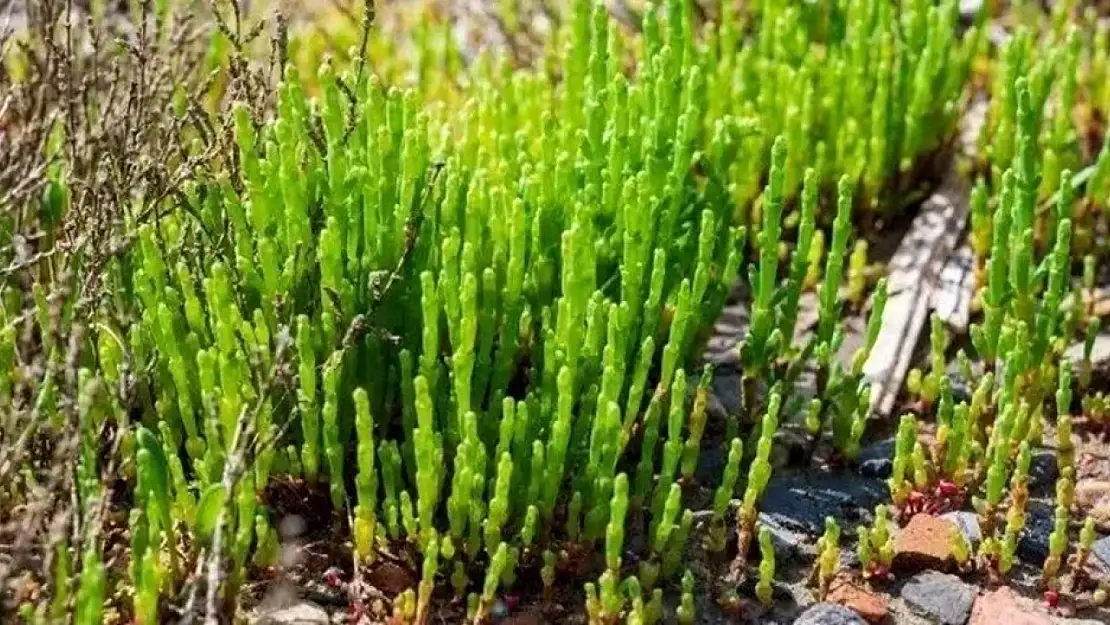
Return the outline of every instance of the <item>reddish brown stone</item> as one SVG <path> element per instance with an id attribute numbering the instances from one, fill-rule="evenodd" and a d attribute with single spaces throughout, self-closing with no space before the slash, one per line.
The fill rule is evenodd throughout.
<path id="1" fill-rule="evenodd" d="M 406 568 L 388 560 L 384 560 L 373 567 L 367 578 L 367 582 L 387 596 L 393 597 L 410 588 L 414 588 L 417 584 L 417 580 L 414 574 Z"/>
<path id="2" fill-rule="evenodd" d="M 841 578 L 834 581 L 826 598 L 827 602 L 839 604 L 853 610 L 869 622 L 877 624 L 883 622 L 888 613 L 889 601 L 886 595 L 877 594 L 855 580 Z"/>
<path id="3" fill-rule="evenodd" d="M 968 625 L 1052 625 L 1053 621 L 1048 615 L 1036 611 L 1036 607 L 1028 601 L 1023 599 L 1007 586 L 995 591 L 980 595 L 975 602 L 970 620 Z"/>
<path id="4" fill-rule="evenodd" d="M 943 570 L 950 568 L 954 560 L 952 545 L 953 533 L 960 531 L 951 521 L 935 516 L 921 513 L 914 516 L 896 537 L 893 569 L 903 573 L 913 573 L 928 569 Z"/>

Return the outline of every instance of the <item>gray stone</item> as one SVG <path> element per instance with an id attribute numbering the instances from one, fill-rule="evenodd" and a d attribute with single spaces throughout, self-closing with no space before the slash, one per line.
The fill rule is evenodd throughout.
<path id="1" fill-rule="evenodd" d="M 1110 536 L 1105 536 L 1095 542 L 1092 548 L 1092 553 L 1097 560 L 1100 560 L 1105 567 L 1110 568 Z"/>
<path id="2" fill-rule="evenodd" d="M 840 553 L 839 564 L 840 570 L 848 570 L 857 568 L 861 566 L 861 563 L 857 549 L 853 548 L 841 548 Z"/>
<path id="3" fill-rule="evenodd" d="M 886 488 L 882 481 L 858 477 L 848 472 L 834 474 L 775 476 L 770 481 L 762 501 L 758 524 L 769 528 L 777 555 L 792 560 L 808 560 L 816 555 L 815 541 L 824 531 L 825 518 L 830 516 L 836 519 L 848 534 L 859 524 L 870 525 L 873 507 L 887 496 Z"/>
<path id="4" fill-rule="evenodd" d="M 851 527 L 870 522 L 873 508 L 888 497 L 888 487 L 880 480 L 861 477 L 847 472 L 829 474 L 804 474 L 772 477 L 765 492 L 761 505 L 763 515 L 779 526 L 797 534 L 817 537 L 823 533 L 825 517 L 834 517 L 842 527 Z"/>
<path id="5" fill-rule="evenodd" d="M 858 472 L 865 477 L 883 479 L 889 478 L 892 472 L 894 451 L 896 442 L 894 437 L 871 444 L 860 451 L 858 459 Z"/>
<path id="6" fill-rule="evenodd" d="M 713 334 L 708 340 L 704 356 L 705 360 L 716 365 L 728 365 L 736 368 L 738 357 L 738 347 L 746 333 L 749 317 L 746 303 L 739 301 L 726 306 L 716 321 Z M 728 401 L 729 394 L 721 394 L 722 401 Z"/>
<path id="7" fill-rule="evenodd" d="M 254 625 L 328 625 L 330 621 L 327 612 L 317 605 L 310 602 L 304 602 L 290 607 L 261 614 L 253 621 Z"/>
<path id="8" fill-rule="evenodd" d="M 781 524 L 778 519 L 761 512 L 758 518 L 760 527 L 767 527 L 770 532 L 774 548 L 777 556 L 789 560 L 799 560 L 811 558 L 816 555 L 815 540 L 806 534 L 789 529 Z M 753 545 L 754 550 L 758 548 Z"/>
<path id="9" fill-rule="evenodd" d="M 725 419 L 729 417 L 729 412 L 721 398 L 719 397 L 715 388 L 711 387 L 711 391 L 708 393 L 707 414 L 714 419 Z"/>
<path id="10" fill-rule="evenodd" d="M 956 576 L 933 571 L 925 571 L 911 578 L 902 589 L 901 596 L 913 612 L 934 622 L 943 625 L 964 625 L 969 618 L 977 593 L 975 588 L 963 582 Z"/>
<path id="11" fill-rule="evenodd" d="M 970 403 L 974 390 L 974 382 L 965 378 L 962 372 L 948 372 L 949 387 L 954 403 Z"/>
<path id="12" fill-rule="evenodd" d="M 711 395 L 716 401 L 714 407 L 714 414 L 720 414 L 726 418 L 733 418 L 741 412 L 741 376 L 738 370 L 729 370 L 720 365 L 716 370 L 711 386 L 712 390 Z"/>
<path id="13" fill-rule="evenodd" d="M 1043 565 L 1049 553 L 1049 537 L 1054 528 L 1054 514 L 1052 506 L 1043 502 L 1030 502 L 1027 509 L 1026 523 L 1018 543 L 1018 555 L 1025 562 L 1039 566 Z"/>
<path id="14" fill-rule="evenodd" d="M 784 423 L 775 433 L 772 454 L 772 467 L 776 469 L 800 465 L 805 462 L 810 443 L 810 436 L 802 425 L 791 423 Z"/>
<path id="15" fill-rule="evenodd" d="M 960 528 L 965 537 L 971 545 L 979 544 L 981 537 L 981 532 L 978 517 L 975 513 L 964 511 L 957 511 L 944 514 L 942 518 L 950 521 Z"/>
<path id="16" fill-rule="evenodd" d="M 1055 484 L 1059 476 L 1055 451 L 1043 448 L 1034 451 L 1031 461 L 1029 476 L 1029 488 L 1034 497 L 1042 495 L 1051 497 L 1055 492 Z"/>
<path id="17" fill-rule="evenodd" d="M 794 621 L 794 625 L 866 625 L 866 621 L 855 612 L 843 606 L 829 603 L 817 603 L 810 607 Z"/>
<path id="18" fill-rule="evenodd" d="M 715 489 L 720 482 L 726 465 L 730 446 L 727 442 L 722 440 L 720 444 L 704 445 L 698 455 L 694 476 L 699 485 L 710 486 Z"/>

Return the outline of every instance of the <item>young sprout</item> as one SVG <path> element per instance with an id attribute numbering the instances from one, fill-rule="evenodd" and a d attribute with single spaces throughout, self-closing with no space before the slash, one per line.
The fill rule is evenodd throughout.
<path id="1" fill-rule="evenodd" d="M 952 551 L 958 567 L 962 570 L 966 570 L 969 566 L 971 555 L 971 546 L 964 532 L 959 527 L 954 527 L 950 529 L 951 537 Z"/>
<path id="2" fill-rule="evenodd" d="M 1010 486 L 1011 496 L 1011 502 L 1007 514 L 1005 533 L 1002 540 L 998 571 L 1003 574 L 1007 574 L 1013 566 L 1020 534 L 1024 527 L 1026 518 L 1026 507 L 1028 500 L 1028 477 L 1031 460 L 1031 454 L 1028 442 L 1022 442 Z"/>
<path id="3" fill-rule="evenodd" d="M 857 547 L 857 557 L 859 558 L 864 577 L 869 577 L 874 563 L 872 538 L 870 530 L 864 526 L 857 526 L 857 533 L 858 538 Z"/>
<path id="4" fill-rule="evenodd" d="M 623 610 L 624 598 L 618 587 L 619 581 L 618 575 L 611 570 L 607 570 L 602 573 L 598 583 L 599 595 L 598 599 L 601 607 L 600 616 L 602 622 L 615 622 Z"/>
<path id="5" fill-rule="evenodd" d="M 988 192 L 985 180 L 980 177 L 976 182 L 971 194 L 969 202 L 971 225 L 969 240 L 976 259 L 981 261 L 986 258 L 990 250 L 992 231 L 991 215 L 989 211 Z M 976 271 L 978 276 L 977 282 L 982 283 L 981 269 Z"/>
<path id="6" fill-rule="evenodd" d="M 1069 510 L 1071 510 L 1075 500 L 1075 471 L 1074 467 L 1067 467 L 1062 472 L 1056 483 L 1056 487 L 1055 491 L 1057 503 Z"/>
<path id="7" fill-rule="evenodd" d="M 775 572 L 775 556 L 771 533 L 769 528 L 763 526 L 760 528 L 759 539 L 760 549 L 762 558 L 759 567 L 759 577 L 756 587 L 756 594 L 760 602 L 769 608 L 772 602 L 773 584 Z"/>
<path id="8" fill-rule="evenodd" d="M 911 414 L 906 414 L 901 417 L 897 433 L 895 453 L 893 464 L 892 474 L 888 481 L 894 506 L 899 509 L 904 506 L 908 500 L 913 487 L 908 475 L 913 469 L 913 459 L 915 447 L 917 440 L 917 423 L 915 417 Z"/>
<path id="9" fill-rule="evenodd" d="M 1066 361 L 1062 361 L 1059 366 L 1059 379 L 1056 394 L 1057 424 L 1056 440 L 1057 444 L 1057 451 L 1056 458 L 1058 469 L 1061 474 L 1068 468 L 1074 466 L 1074 443 L 1072 439 L 1072 422 L 1071 418 L 1072 386 L 1071 365 Z"/>
<path id="10" fill-rule="evenodd" d="M 1094 348 L 1101 326 L 1101 318 L 1093 317 L 1087 320 L 1086 327 L 1085 325 L 1083 356 L 1079 377 L 1079 387 L 1082 389 L 1088 389 L 1091 383 L 1093 368 L 1092 357 Z"/>
<path id="11" fill-rule="evenodd" d="M 424 552 L 424 560 L 422 568 L 422 577 L 418 587 L 416 613 L 417 623 L 426 621 L 431 599 L 435 588 L 435 578 L 438 567 L 439 544 L 437 537 L 432 537 L 426 546 Z"/>
<path id="12" fill-rule="evenodd" d="M 822 268 L 821 263 L 825 254 L 825 236 L 823 230 L 818 230 L 814 233 L 807 261 L 807 268 L 803 285 L 805 289 L 810 290 L 814 288 L 820 283 L 822 272 Z"/>
<path id="13" fill-rule="evenodd" d="M 839 545 L 840 541 L 840 527 L 832 517 L 826 517 L 824 534 L 818 541 L 818 563 L 817 567 L 818 587 L 818 595 L 823 600 L 827 595 L 831 584 L 837 573 L 840 555 Z"/>
<path id="14" fill-rule="evenodd" d="M 1056 506 L 1054 528 L 1049 537 L 1049 553 L 1042 567 L 1041 586 L 1045 589 L 1057 589 L 1057 576 L 1061 568 L 1063 558 L 1067 551 L 1069 515 L 1067 509 L 1062 506 Z"/>
<path id="15" fill-rule="evenodd" d="M 773 389 L 767 411 L 762 421 L 755 459 L 750 466 L 747 485 L 740 509 L 737 513 L 739 550 L 729 573 L 735 580 L 742 575 L 743 565 L 752 538 L 757 517 L 757 506 L 771 475 L 770 455 L 772 450 L 773 438 L 778 426 L 778 421 L 781 399 L 778 389 Z"/>
<path id="16" fill-rule="evenodd" d="M 612 501 L 610 505 L 610 518 L 606 533 L 606 561 L 608 570 L 615 575 L 619 573 L 621 562 L 621 552 L 624 540 L 625 516 L 628 505 L 628 482 L 626 474 L 622 473 L 617 476 L 614 486 Z"/>
<path id="17" fill-rule="evenodd" d="M 916 441 L 914 447 L 912 456 L 913 476 L 913 481 L 915 489 L 920 492 L 925 491 L 931 482 L 931 474 L 929 467 L 924 445 L 921 441 Z"/>
<path id="18" fill-rule="evenodd" d="M 631 604 L 626 617 L 626 623 L 635 624 L 635 623 L 646 624 L 649 618 L 642 594 L 642 588 L 638 580 L 635 576 L 631 576 L 625 580 L 624 587 L 624 593 Z"/>
<path id="19" fill-rule="evenodd" d="M 894 536 L 891 530 L 892 523 L 889 506 L 881 504 L 876 507 L 874 528 L 870 533 L 873 550 L 876 556 L 876 563 L 880 572 L 884 574 L 890 570 L 894 555 Z"/>
<path id="20" fill-rule="evenodd" d="M 656 587 L 653 591 L 650 599 L 645 609 L 647 619 L 649 623 L 660 623 L 663 619 L 663 590 Z M 689 602 L 692 608 L 692 601 Z"/>
<path id="21" fill-rule="evenodd" d="M 88 546 L 82 560 L 82 567 L 76 595 L 75 622 L 84 625 L 90 625 L 101 622 L 107 590 L 106 572 L 104 564 L 101 559 L 99 546 L 94 543 Z"/>
<path id="22" fill-rule="evenodd" d="M 509 562 L 508 544 L 501 542 L 492 556 L 487 571 L 481 593 L 477 601 L 475 620 L 484 621 L 493 605 L 496 593 Z"/>
<path id="23" fill-rule="evenodd" d="M 743 453 L 743 445 L 740 438 L 732 439 L 721 483 L 715 491 L 712 507 L 712 514 L 708 528 L 707 541 L 707 550 L 714 552 L 724 551 L 726 544 L 726 526 L 724 522 L 724 517 L 735 490 L 735 485 L 739 474 L 741 461 Z"/>
<path id="24" fill-rule="evenodd" d="M 393 603 L 393 617 L 395 621 L 405 623 L 414 622 L 417 612 L 417 599 L 415 590 L 409 588 L 402 592 Z"/>
<path id="25" fill-rule="evenodd" d="M 671 534 L 662 562 L 662 574 L 664 579 L 672 579 L 679 569 L 685 557 L 689 537 L 693 529 L 694 513 L 692 509 L 686 509 L 676 528 Z"/>
<path id="26" fill-rule="evenodd" d="M 1098 535 L 1096 535 L 1094 517 L 1088 516 L 1085 520 L 1079 535 L 1079 542 L 1076 551 L 1076 556 L 1073 568 L 1076 571 L 1084 571 L 1091 552 L 1095 541 Z"/>
<path id="27" fill-rule="evenodd" d="M 543 583 L 543 592 L 545 597 L 550 598 L 552 594 L 554 586 L 556 574 L 556 554 L 549 549 L 545 549 L 543 553 L 543 562 L 541 570 L 541 579 Z"/>
<path id="28" fill-rule="evenodd" d="M 681 587 L 681 596 L 679 605 L 676 610 L 676 614 L 677 622 L 681 625 L 691 625 L 695 622 L 694 587 L 695 580 L 693 575 L 688 569 L 683 575 Z"/>
<path id="29" fill-rule="evenodd" d="M 945 370 L 947 360 L 945 356 L 948 340 L 943 321 L 938 315 L 932 314 L 930 322 L 930 372 L 925 373 L 918 369 L 911 371 L 907 380 L 907 387 L 911 393 L 918 395 L 925 406 L 931 406 L 940 395 L 942 380 L 946 375 Z"/>
<path id="30" fill-rule="evenodd" d="M 358 498 L 354 516 L 354 536 L 355 550 L 361 560 L 368 562 L 372 561 L 374 556 L 374 534 L 377 524 L 377 479 L 374 466 L 374 428 L 370 411 L 368 395 L 364 389 L 360 388 L 354 391 L 353 398 L 356 416 L 356 428 L 358 435 L 358 474 L 356 479 Z"/>

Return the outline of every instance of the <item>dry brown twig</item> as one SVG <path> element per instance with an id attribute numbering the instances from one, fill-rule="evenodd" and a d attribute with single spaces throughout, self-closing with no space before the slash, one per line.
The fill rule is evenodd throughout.
<path id="1" fill-rule="evenodd" d="M 214 76 L 200 74 L 212 17 L 183 4 L 163 21 L 154 18 L 152 0 L 139 0 L 132 15 L 116 14 L 94 17 L 70 0 L 28 2 L 21 29 L 0 28 L 0 145 L 0 233 L 7 239 L 0 248 L 0 297 L 19 302 L 24 312 L 0 321 L 16 331 L 16 383 L 0 410 L 0 560 L 0 614 L 13 612 L 23 598 L 10 584 L 14 576 L 25 578 L 49 595 L 53 555 L 59 546 L 79 553 L 87 541 L 100 541 L 109 503 L 106 499 L 78 515 L 73 470 L 78 455 L 77 374 L 95 338 L 88 331 L 102 315 L 124 314 L 102 289 L 102 273 L 133 243 L 136 226 L 160 219 L 168 203 L 180 200 L 182 187 L 217 168 L 209 165 L 234 163 L 229 118 L 222 103 L 236 97 L 261 112 L 270 104 L 272 67 L 262 67 L 233 52 L 221 99 L 213 100 Z M 100 445 L 102 493 L 121 465 L 118 448 L 127 413 L 140 397 L 132 367 L 145 368 L 149 363 L 131 363 L 129 354 L 119 388 L 97 390 L 111 393 L 124 420 L 104 427 L 95 435 Z M 68 194 L 68 207 L 56 222 L 43 219 L 41 200 L 51 180 L 62 182 Z M 38 399 L 48 384 L 56 388 L 57 422 L 48 429 Z M 45 320 L 38 317 L 32 286 L 42 288 L 50 310 Z M 240 49 L 262 30 L 236 38 Z M 59 356 L 46 352 L 49 343 L 57 345 Z"/>

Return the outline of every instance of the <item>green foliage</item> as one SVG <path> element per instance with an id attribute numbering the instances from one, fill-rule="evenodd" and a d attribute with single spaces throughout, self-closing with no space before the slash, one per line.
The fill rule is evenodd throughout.
<path id="1" fill-rule="evenodd" d="M 189 577 L 183 565 L 216 548 L 226 571 L 220 597 L 233 598 L 251 565 L 275 565 L 279 541 L 261 497 L 279 474 L 327 493 L 332 509 L 349 519 L 357 565 L 373 565 L 381 548 L 404 550 L 421 568 L 420 584 L 394 601 L 398 620 L 420 622 L 430 614 L 436 582 L 447 576 L 475 619 L 484 620 L 521 563 L 538 567 L 550 593 L 561 549 L 604 549 L 605 569 L 586 595 L 599 619 L 662 620 L 661 586 L 680 572 L 695 520 L 683 489 L 693 482 L 707 429 L 711 368 L 691 375 L 735 275 L 750 279 L 752 320 L 741 349 L 744 374 L 743 414 L 729 416 L 729 458 L 713 498 L 709 547 L 724 549 L 725 516 L 742 474 L 746 479 L 738 513 L 740 558 L 747 556 L 780 422 L 795 415 L 796 383 L 805 367 L 816 365 L 819 389 L 805 416 L 815 447 L 826 435 L 838 454 L 855 459 L 869 418 L 870 394 L 862 369 L 878 336 L 888 292 L 881 281 L 867 303 L 867 241 L 852 232 L 860 212 L 893 213 L 954 134 L 980 31 L 959 35 L 957 2 L 889 4 L 878 0 L 844 0 L 804 7 L 765 2 L 742 21 L 727 2 L 710 28 L 696 21 L 691 0 L 646 5 L 639 34 L 617 27 L 602 2 L 574 0 L 532 64 L 491 54 L 465 60 L 448 21 L 419 10 L 405 32 L 337 33 L 338 46 L 367 49 L 366 60 L 341 50 L 322 58 L 323 34 L 295 33 L 271 110 L 237 79 L 231 30 L 210 33 L 203 66 L 216 84 L 208 102 L 174 98 L 174 116 L 218 105 L 223 92 L 238 98 L 224 125 L 206 124 L 182 154 L 226 143 L 229 153 L 195 160 L 181 189 L 136 183 L 130 199 L 104 199 L 127 232 L 104 260 L 96 286 L 114 294 L 86 310 L 80 297 L 57 299 L 52 289 L 81 294 L 74 273 L 47 266 L 17 298 L 0 285 L 0 364 L 21 373 L 0 377 L 0 404 L 21 401 L 58 431 L 74 411 L 79 425 L 75 512 L 88 517 L 105 500 L 102 433 L 119 432 L 121 475 L 135 490 L 129 517 L 133 613 L 138 623 L 153 623 Z M 77 623 L 100 622 L 114 592 L 96 533 L 58 551 L 56 611 L 74 606 Z M 47 251 L 82 196 L 68 186 L 73 147 L 61 131 L 50 132 L 37 215 Z M 1061 219 L 1041 310 L 1028 319 L 1030 336 L 1052 335 L 1068 243 Z M 845 303 L 869 309 L 865 340 L 849 364 L 839 361 Z M 621 581 L 626 526 L 636 520 L 649 529 L 639 577 Z M 806 345 L 794 345 L 802 293 L 819 283 L 817 330 Z M 962 472 L 966 421 L 957 407 L 945 467 Z M 767 602 L 775 567 L 769 534 L 763 529 L 758 595 Z M 523 26 L 528 16 L 514 1 L 499 6 L 506 27 Z M 682 579 L 681 620 L 693 619 L 693 577 Z M 44 356 L 27 366 L 22 322 Z M 93 322 L 73 339 L 65 331 L 78 313 Z M 1032 176 L 1018 173 L 1014 192 L 1032 187 Z M 1016 272 L 1012 282 L 1039 286 L 1038 278 Z M 1053 136 L 1072 139 L 1062 122 Z"/>
<path id="2" fill-rule="evenodd" d="M 85 551 L 82 561 L 82 566 L 76 596 L 76 605 L 74 613 L 74 622 L 80 625 L 91 625 L 102 622 L 102 616 L 107 590 L 107 583 L 105 566 L 101 559 L 99 546 L 93 541 Z"/>
<path id="3" fill-rule="evenodd" d="M 1016 158 L 1024 158 L 1018 132 L 1028 136 L 1030 161 L 1040 170 L 1040 180 L 1035 192 L 1039 199 L 1056 203 L 1065 170 L 1084 171 L 1076 177 L 1075 189 L 1083 188 L 1078 208 L 1073 215 L 1075 251 L 1083 254 L 1094 248 L 1093 232 L 1101 220 L 1106 203 L 1106 161 L 1097 145 L 1083 145 L 1099 134 L 1091 120 L 1104 117 L 1110 109 L 1110 92 L 1105 88 L 1108 66 L 1104 56 L 1108 45 L 1108 27 L 1088 14 L 1079 19 L 1074 8 L 1064 3 L 1055 8 L 1051 17 L 1027 20 L 1001 49 L 991 87 L 991 101 L 987 119 L 980 136 L 980 151 L 988 162 L 992 180 L 997 186 L 1002 174 Z M 1026 116 L 1021 109 L 1020 81 L 1025 81 L 1031 91 Z M 979 238 L 990 231 L 990 218 L 972 226 Z M 1052 221 L 1048 214 L 1039 214 L 1038 222 Z M 980 246 L 977 250 L 981 258 L 986 258 L 987 250 Z"/>
<path id="4" fill-rule="evenodd" d="M 816 444 L 823 435 L 826 425 L 830 425 L 833 446 L 850 459 L 857 455 L 870 408 L 870 387 L 864 380 L 863 367 L 878 337 L 887 298 L 886 282 L 880 281 L 871 297 L 865 339 L 847 367 L 836 356 L 843 339 L 841 290 L 851 226 L 853 187 L 847 177 L 842 177 L 838 183 L 837 212 L 818 298 L 818 326 L 811 339 L 799 350 L 793 344 L 801 294 L 806 285 L 806 276 L 812 266 L 815 220 L 819 180 L 815 170 L 810 169 L 804 174 L 798 240 L 787 269 L 785 284 L 778 281 L 784 179 L 787 163 L 784 141 L 776 141 L 772 155 L 771 172 L 764 194 L 763 224 L 756 241 L 759 252 L 757 265 L 749 267 L 749 282 L 753 295 L 751 321 L 740 349 L 740 359 L 744 367 L 740 420 L 756 423 L 761 403 L 757 395 L 758 382 L 770 375 L 781 382 L 786 390 L 780 400 L 792 404 L 791 390 L 805 366 L 815 365 L 818 373 L 817 397 L 811 402 L 805 423 Z M 862 274 L 864 268 L 857 266 L 853 271 Z"/>
<path id="5" fill-rule="evenodd" d="M 221 518 L 239 563 L 253 550 L 268 561 L 272 535 L 254 494 L 277 468 L 327 486 L 333 507 L 351 512 L 354 548 L 361 563 L 372 562 L 382 540 L 408 540 L 423 556 L 425 574 L 412 610 L 424 614 L 431 594 L 423 586 L 446 561 L 459 591 L 484 578 L 475 608 L 482 615 L 502 579 L 511 579 L 520 548 L 565 540 L 591 546 L 604 538 L 613 576 L 619 573 L 626 508 L 649 513 L 651 534 L 644 587 L 675 573 L 693 524 L 678 482 L 693 477 L 704 432 L 711 371 L 706 368 L 689 400 L 687 374 L 743 260 L 744 229 L 731 226 L 736 203 L 719 173 L 730 169 L 754 128 L 741 111 L 719 111 L 705 127 L 711 103 L 702 92 L 713 58 L 693 42 L 677 0 L 661 26 L 669 45 L 649 45 L 643 70 L 626 75 L 612 55 L 620 36 L 599 4 L 578 3 L 565 54 L 554 55 L 562 80 L 542 69 L 508 72 L 508 63 L 485 59 L 473 70 L 476 87 L 452 114 L 429 104 L 433 89 L 400 90 L 376 76 L 322 64 L 308 91 L 293 66 L 287 67 L 272 119 L 257 118 L 245 104 L 233 111 L 237 169 L 212 175 L 187 189 L 175 210 L 139 231 L 138 244 L 117 268 L 123 292 L 134 296 L 135 341 L 154 377 L 154 406 L 141 417 L 161 435 L 139 430 L 140 480 L 153 495 L 141 510 L 151 536 L 175 531 L 170 518 L 208 538 Z M 752 511 L 769 476 L 770 441 L 779 416 L 770 414 L 747 498 Z M 220 491 L 227 462 L 246 453 L 250 478 Z M 773 297 L 778 248 L 767 260 L 767 297 Z M 616 474 L 626 457 L 638 465 L 635 475 Z M 726 492 L 730 494 L 742 468 L 737 455 Z M 566 518 L 566 531 L 551 535 L 555 518 Z M 815 182 L 808 212 L 817 210 Z"/>

